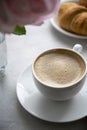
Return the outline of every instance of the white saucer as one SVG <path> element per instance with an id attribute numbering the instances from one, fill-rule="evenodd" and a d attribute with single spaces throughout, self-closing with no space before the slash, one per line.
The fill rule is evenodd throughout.
<path id="1" fill-rule="evenodd" d="M 54 28 L 61 33 L 68 36 L 80 39 L 87 39 L 87 36 L 78 35 L 74 33 L 69 32 L 60 27 L 60 26 L 57 19 L 58 19 L 57 16 L 57 15 L 49 21 L 51 22 L 51 23 Z M 78 2 L 78 0 L 61 0 L 61 3 L 66 2 Z"/>
<path id="2" fill-rule="evenodd" d="M 37 89 L 33 81 L 32 75 L 31 66 L 28 66 L 23 72 L 20 76 L 17 83 L 17 96 L 20 103 L 23 107 L 23 108 L 36 117 L 37 117 L 44 120 L 54 122 L 68 122 L 76 120 L 81 118 L 87 115 L 87 85 L 87 81 L 86 81 L 84 86 L 82 90 L 72 99 L 67 101 L 57 102 L 59 101 L 52 101 L 48 99 L 47 99 L 41 94 L 40 93 Z"/>

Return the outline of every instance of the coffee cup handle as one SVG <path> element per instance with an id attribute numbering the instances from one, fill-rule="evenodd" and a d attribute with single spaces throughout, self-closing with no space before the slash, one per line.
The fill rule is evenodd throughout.
<path id="1" fill-rule="evenodd" d="M 76 44 L 73 46 L 73 50 L 79 53 L 81 53 L 83 49 L 83 46 L 80 44 Z"/>
<path id="2" fill-rule="evenodd" d="M 82 53 L 83 49 L 83 46 L 80 44 L 76 44 L 73 46 L 73 50 L 79 53 Z M 86 63 L 87 65 L 87 60 Z"/>

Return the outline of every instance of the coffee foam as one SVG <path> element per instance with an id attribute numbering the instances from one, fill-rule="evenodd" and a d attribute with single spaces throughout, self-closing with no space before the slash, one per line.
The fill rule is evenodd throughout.
<path id="1" fill-rule="evenodd" d="M 35 64 L 35 68 L 36 74 L 41 81 L 48 85 L 56 87 L 61 87 L 66 86 L 72 84 L 78 80 L 82 75 L 84 71 L 85 70 L 81 68 L 84 68 L 84 65 L 81 58 L 72 52 L 71 54 L 71 52 L 62 50 L 63 51 L 53 51 L 40 56 L 36 61 Z"/>

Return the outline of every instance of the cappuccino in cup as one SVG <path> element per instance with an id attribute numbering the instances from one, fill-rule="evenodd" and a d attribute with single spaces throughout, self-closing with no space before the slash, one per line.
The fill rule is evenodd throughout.
<path id="1" fill-rule="evenodd" d="M 70 51 L 64 50 L 58 49 L 60 50 L 57 50 L 49 51 L 39 56 L 34 65 L 35 72 L 37 76 L 39 79 L 40 80 L 44 83 L 50 86 L 59 87 L 66 87 L 70 85 L 71 85 L 76 82 L 81 78 L 84 73 L 85 69 L 85 65 L 81 57 L 78 55 Z"/>
<path id="2" fill-rule="evenodd" d="M 46 97 L 53 100 L 59 100 L 57 101 L 65 100 L 69 99 L 76 95 L 81 89 L 84 85 L 86 74 L 86 62 L 82 55 L 75 51 L 71 49 L 59 48 L 58 49 L 54 49 L 48 50 L 40 54 L 35 60 L 32 66 L 33 78 L 36 85 L 36 86 L 41 93 Z"/>

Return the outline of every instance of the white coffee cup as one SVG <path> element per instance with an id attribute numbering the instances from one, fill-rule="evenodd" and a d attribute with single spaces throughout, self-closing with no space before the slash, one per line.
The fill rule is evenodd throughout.
<path id="1" fill-rule="evenodd" d="M 73 48 L 75 49 L 58 48 L 52 49 L 48 49 L 50 50 L 45 51 L 39 55 L 37 57 L 32 65 L 32 70 L 34 82 L 35 82 L 36 86 L 41 93 L 47 98 L 54 100 L 56 100 L 60 101 L 70 99 L 74 96 L 80 91 L 83 86 L 85 81 L 86 73 L 87 69 L 86 62 L 82 55 L 76 50 L 81 51 L 82 47 L 81 45 L 75 45 Z"/>

